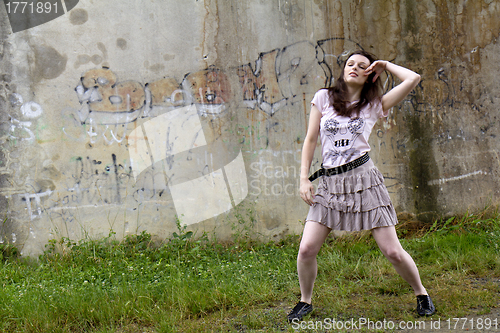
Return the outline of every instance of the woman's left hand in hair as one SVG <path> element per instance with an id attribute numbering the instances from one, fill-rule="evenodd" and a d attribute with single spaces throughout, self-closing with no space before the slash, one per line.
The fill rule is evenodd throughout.
<path id="1" fill-rule="evenodd" d="M 381 73 L 385 71 L 388 61 L 382 60 L 378 60 L 374 62 L 365 70 L 364 76 L 365 75 L 369 75 L 373 73 L 375 73 L 375 74 L 373 78 L 373 82 L 375 82 L 378 77 L 379 77 Z"/>

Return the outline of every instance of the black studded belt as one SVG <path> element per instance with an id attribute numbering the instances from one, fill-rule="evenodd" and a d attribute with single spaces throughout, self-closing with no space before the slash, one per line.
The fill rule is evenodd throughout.
<path id="1" fill-rule="evenodd" d="M 309 179 L 311 182 L 321 176 L 328 176 L 337 175 L 354 169 L 368 162 L 370 158 L 368 152 L 360 157 L 350 162 L 340 166 L 334 168 L 326 169 L 322 168 L 318 170 L 309 177 Z"/>

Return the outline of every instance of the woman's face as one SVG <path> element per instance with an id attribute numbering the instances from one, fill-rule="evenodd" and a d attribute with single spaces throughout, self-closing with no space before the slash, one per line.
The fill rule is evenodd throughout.
<path id="1" fill-rule="evenodd" d="M 344 68 L 344 81 L 348 84 L 360 85 L 364 85 L 368 78 L 368 76 L 363 75 L 368 67 L 369 67 L 370 63 L 369 59 L 362 55 L 355 54 L 348 59 Z"/>

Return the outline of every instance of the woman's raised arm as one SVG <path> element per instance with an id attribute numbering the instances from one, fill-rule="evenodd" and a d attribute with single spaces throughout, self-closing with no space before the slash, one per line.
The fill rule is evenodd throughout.
<path id="1" fill-rule="evenodd" d="M 406 68 L 387 61 L 379 60 L 372 63 L 365 72 L 365 76 L 375 72 L 374 81 L 385 69 L 402 81 L 401 83 L 385 94 L 382 98 L 382 105 L 384 112 L 388 110 L 402 101 L 417 85 L 420 81 L 420 75 Z"/>

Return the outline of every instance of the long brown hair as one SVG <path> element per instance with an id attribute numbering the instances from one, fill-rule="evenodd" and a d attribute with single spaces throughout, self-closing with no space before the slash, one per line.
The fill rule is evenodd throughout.
<path id="1" fill-rule="evenodd" d="M 348 59 L 353 55 L 361 55 L 367 58 L 371 64 L 378 59 L 372 54 L 363 50 L 351 52 L 344 62 L 339 76 L 333 87 L 328 88 L 330 103 L 338 114 L 344 116 L 351 117 L 354 115 L 359 115 L 360 110 L 367 105 L 380 100 L 382 95 L 382 86 L 380 78 L 379 76 L 375 82 L 373 82 L 374 72 L 370 74 L 361 92 L 359 101 L 348 106 L 349 100 L 347 100 L 347 86 L 344 80 L 344 70 Z"/>

